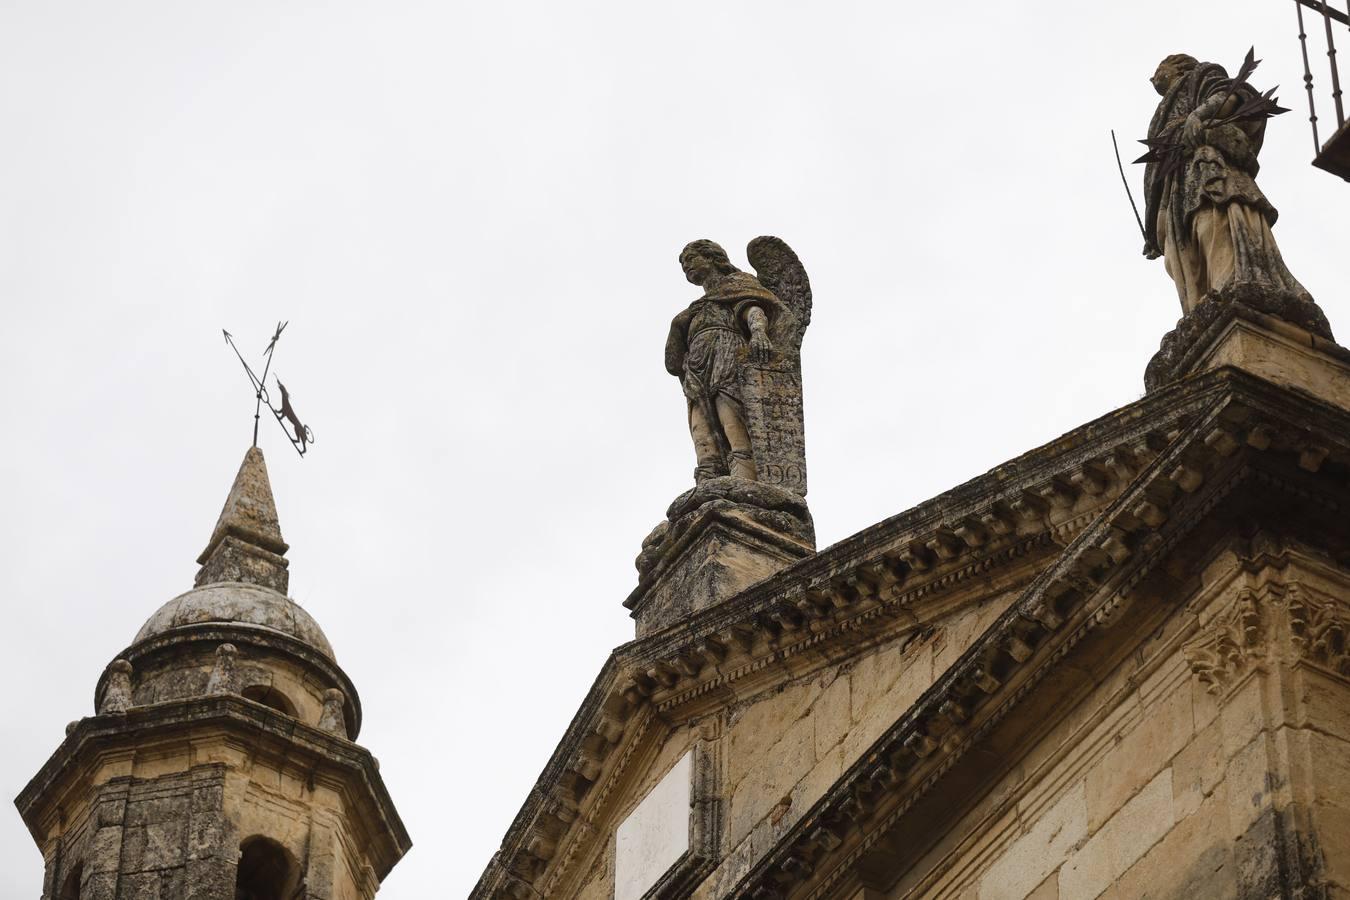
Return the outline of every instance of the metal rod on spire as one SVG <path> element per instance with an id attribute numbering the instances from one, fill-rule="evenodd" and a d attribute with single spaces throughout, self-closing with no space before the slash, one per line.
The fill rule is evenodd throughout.
<path id="1" fill-rule="evenodd" d="M 264 370 L 261 381 L 264 386 L 270 367 L 274 348 L 288 322 L 278 322 L 276 330 L 264 352 L 266 360 Z M 259 414 L 262 401 L 262 391 L 257 394 L 257 401 L 255 407 L 254 447 L 256 446 Z M 271 409 L 269 397 L 268 403 L 269 409 Z"/>

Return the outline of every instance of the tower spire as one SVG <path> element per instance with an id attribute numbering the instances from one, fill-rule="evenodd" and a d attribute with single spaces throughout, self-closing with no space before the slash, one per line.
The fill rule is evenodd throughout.
<path id="1" fill-rule="evenodd" d="M 284 556 L 288 548 L 281 534 L 276 508 L 263 455 L 260 449 L 253 445 L 246 453 L 207 546 L 196 561 L 201 567 L 195 578 L 195 586 L 225 582 L 245 582 L 273 589 L 284 595 L 288 587 L 288 561 Z"/>

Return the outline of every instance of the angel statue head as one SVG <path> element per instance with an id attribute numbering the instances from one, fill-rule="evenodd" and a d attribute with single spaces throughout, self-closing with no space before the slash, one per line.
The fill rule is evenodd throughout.
<path id="1" fill-rule="evenodd" d="M 688 282 L 697 285 L 703 285 L 712 275 L 725 275 L 739 270 L 731 263 L 725 250 L 716 242 L 706 239 L 700 239 L 691 242 L 684 247 L 678 257 Z"/>

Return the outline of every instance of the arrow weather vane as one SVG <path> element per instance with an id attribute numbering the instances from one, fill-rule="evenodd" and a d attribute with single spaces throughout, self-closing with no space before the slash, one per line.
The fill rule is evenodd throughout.
<path id="1" fill-rule="evenodd" d="M 277 377 L 273 376 L 281 395 L 281 405 L 279 409 L 272 406 L 266 383 L 275 347 L 288 322 L 279 322 L 273 335 L 264 352 L 265 364 L 261 379 L 256 375 L 244 358 L 227 330 L 221 329 L 226 342 L 235 352 L 255 391 L 255 416 L 253 436 L 253 447 L 257 446 L 261 406 L 265 404 L 301 457 L 305 455 L 309 445 L 315 442 L 312 430 L 301 422 L 291 405 L 289 392 Z M 287 421 L 292 428 L 287 428 Z"/>

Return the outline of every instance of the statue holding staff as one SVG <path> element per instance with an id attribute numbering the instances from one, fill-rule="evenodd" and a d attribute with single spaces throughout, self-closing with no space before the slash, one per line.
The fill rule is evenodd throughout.
<path id="1" fill-rule="evenodd" d="M 1278 106 L 1271 90 L 1262 95 L 1245 80 L 1259 63 L 1250 51 L 1236 78 L 1230 78 L 1222 65 L 1200 62 L 1187 54 L 1174 54 L 1161 61 L 1150 82 L 1162 97 L 1152 119 L 1145 143 L 1150 151 L 1137 162 L 1145 162 L 1145 256 L 1164 259 L 1166 270 L 1174 281 L 1184 313 L 1192 313 L 1201 302 L 1211 297 L 1249 303 L 1253 298 L 1311 301 L 1310 295 L 1287 269 L 1271 229 L 1279 214 L 1256 183 L 1267 118 L 1288 111 Z"/>

